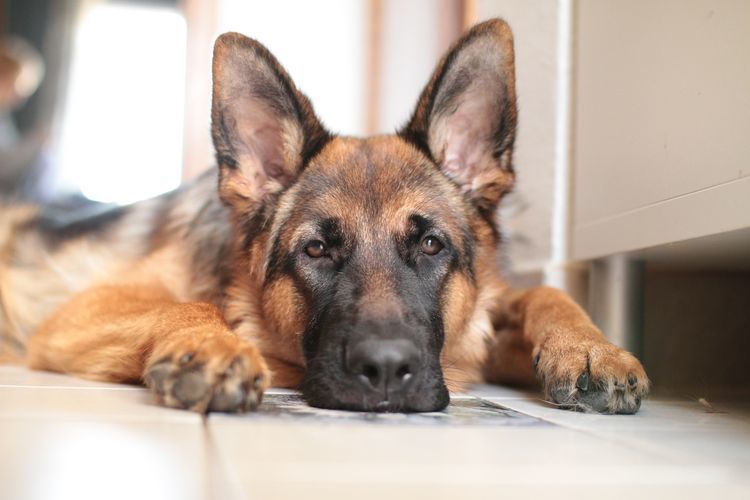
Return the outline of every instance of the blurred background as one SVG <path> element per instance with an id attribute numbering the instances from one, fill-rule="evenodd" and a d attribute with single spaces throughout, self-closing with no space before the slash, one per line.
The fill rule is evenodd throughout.
<path id="1" fill-rule="evenodd" d="M 515 160 L 519 185 L 503 206 L 504 265 L 510 281 L 520 286 L 546 283 L 568 290 L 593 316 L 613 340 L 642 356 L 659 392 L 706 398 L 750 388 L 750 365 L 743 354 L 750 348 L 750 93 L 750 2 L 739 0 L 275 0 L 0 0 L 0 191 L 2 198 L 49 203 L 66 212 L 94 202 L 126 204 L 171 190 L 214 164 L 209 134 L 210 60 L 213 39 L 223 31 L 238 31 L 262 41 L 279 58 L 330 129 L 343 134 L 362 135 L 392 132 L 406 121 L 437 60 L 464 29 L 486 18 L 503 16 L 515 30 L 520 123 Z"/>

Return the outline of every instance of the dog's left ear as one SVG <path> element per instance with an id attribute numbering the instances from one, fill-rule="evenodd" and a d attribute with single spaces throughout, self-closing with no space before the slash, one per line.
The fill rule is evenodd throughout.
<path id="1" fill-rule="evenodd" d="M 428 153 L 446 175 L 459 185 L 482 210 L 494 210 L 500 197 L 512 188 L 514 180 L 512 154 L 516 124 L 516 101 L 513 39 L 510 27 L 502 20 L 494 19 L 475 26 L 455 44 L 438 65 L 431 79 L 421 95 L 411 120 L 399 135 Z"/>
<path id="2" fill-rule="evenodd" d="M 291 79 L 273 55 L 259 42 L 237 33 L 224 33 L 215 42 L 213 62 L 212 135 L 220 170 L 219 192 L 222 199 L 241 213 L 252 213 L 265 196 L 280 190 L 294 182 L 307 160 L 318 151 L 331 138 L 318 119 L 307 97 L 297 90 Z"/>

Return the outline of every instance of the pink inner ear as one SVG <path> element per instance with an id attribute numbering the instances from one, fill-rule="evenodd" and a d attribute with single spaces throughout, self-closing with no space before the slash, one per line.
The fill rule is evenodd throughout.
<path id="1" fill-rule="evenodd" d="M 288 165 L 285 153 L 285 148 L 293 146 L 284 142 L 289 139 L 280 120 L 269 111 L 266 106 L 253 99 L 243 99 L 241 103 L 235 103 L 237 111 L 237 128 L 239 141 L 234 145 L 240 169 L 251 190 L 261 195 L 261 191 L 268 191 L 268 181 L 274 181 L 284 186 L 292 182 L 294 165 Z"/>
<path id="2" fill-rule="evenodd" d="M 472 188 L 473 180 L 487 168 L 492 168 L 492 139 L 490 135 L 495 128 L 495 122 L 499 113 L 497 92 L 480 91 L 477 85 L 463 96 L 460 104 L 454 113 L 444 119 L 444 155 L 442 165 L 444 172 L 462 186 L 465 192 Z"/>

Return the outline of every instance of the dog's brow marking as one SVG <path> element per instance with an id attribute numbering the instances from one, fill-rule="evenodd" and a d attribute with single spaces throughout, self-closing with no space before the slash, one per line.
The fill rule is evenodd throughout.
<path id="1" fill-rule="evenodd" d="M 282 228 L 293 212 L 299 189 L 299 184 L 295 184 L 282 196 L 275 214 L 270 233 L 270 237 L 266 240 L 265 254 L 262 271 L 264 276 L 267 275 L 270 261 L 273 256 L 274 248 L 281 235 Z"/>

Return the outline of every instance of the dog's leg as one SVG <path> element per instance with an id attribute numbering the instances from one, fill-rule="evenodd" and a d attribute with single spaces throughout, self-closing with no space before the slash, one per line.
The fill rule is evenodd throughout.
<path id="1" fill-rule="evenodd" d="M 493 366 L 496 375 L 503 375 L 498 363 L 502 356 L 516 360 L 521 356 L 526 358 L 525 364 L 534 368 L 543 386 L 546 396 L 561 407 L 606 413 L 634 413 L 639 409 L 641 401 L 648 393 L 649 381 L 641 363 L 631 354 L 610 343 L 582 309 L 566 293 L 547 287 L 538 287 L 525 292 L 505 292 L 497 322 L 507 328 L 499 336 L 488 368 L 492 379 Z M 516 357 L 510 356 L 515 348 Z M 504 339 L 501 335 L 511 335 Z"/>
<path id="2" fill-rule="evenodd" d="M 108 286 L 91 289 L 76 296 L 53 314 L 29 340 L 27 351 L 28 364 L 32 368 L 70 373 L 85 378 L 114 382 L 146 383 L 162 403 L 168 406 L 199 411 L 243 411 L 255 409 L 269 380 L 268 370 L 256 347 L 240 339 L 226 324 L 221 313 L 215 306 L 204 303 L 179 303 L 163 288 L 146 286 Z"/>

